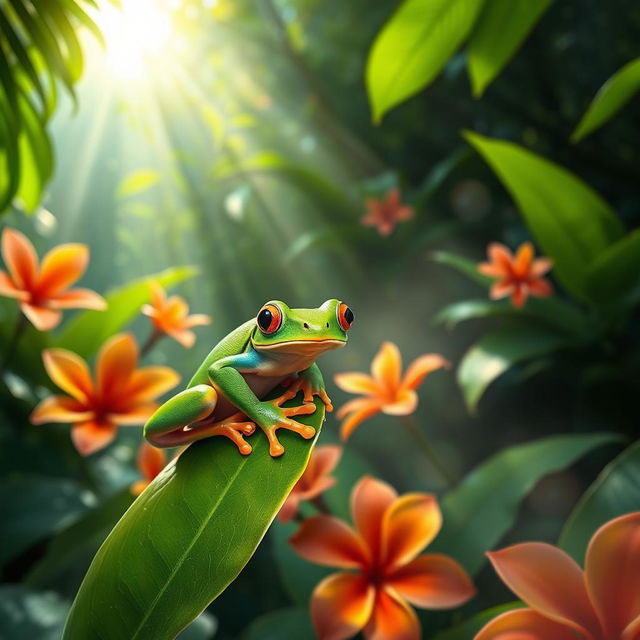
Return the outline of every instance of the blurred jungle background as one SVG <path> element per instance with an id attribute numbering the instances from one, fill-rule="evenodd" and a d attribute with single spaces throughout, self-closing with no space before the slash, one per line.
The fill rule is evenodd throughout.
<path id="1" fill-rule="evenodd" d="M 380 412 L 370 417 L 348 438 L 326 499 L 332 510 L 347 520 L 349 494 L 359 477 L 369 473 L 402 491 L 434 492 L 443 506 L 444 528 L 433 547 L 459 560 L 472 577 L 479 594 L 465 606 L 446 612 L 419 611 L 424 638 L 470 638 L 477 627 L 456 627 L 482 611 L 514 601 L 484 559 L 484 551 L 520 540 L 558 541 L 582 563 L 585 542 L 604 520 L 640 507 L 640 450 L 635 446 L 640 385 L 640 192 L 640 120 L 635 92 L 640 89 L 640 6 L 632 0 L 448 0 L 359 0 L 103 0 L 8 0 L 0 4 L 0 193 L 3 231 L 24 233 L 39 257 L 63 243 L 84 243 L 91 253 L 80 284 L 106 297 L 107 310 L 70 310 L 47 331 L 22 318 L 16 300 L 20 283 L 10 241 L 3 240 L 4 278 L 0 303 L 2 347 L 0 479 L 0 638 L 59 639 L 69 606 L 99 545 L 134 498 L 130 487 L 142 477 L 137 459 L 141 427 L 121 427 L 112 443 L 84 456 L 72 444 L 69 424 L 31 424 L 33 408 L 57 389 L 43 366 L 43 349 L 66 348 L 90 362 L 109 337 L 129 331 L 144 350 L 142 364 L 174 368 L 185 384 L 215 343 L 274 298 L 294 307 L 315 307 L 331 297 L 347 302 L 356 316 L 348 346 L 319 360 L 335 407 L 351 398 L 334 383 L 334 374 L 368 370 L 383 341 L 395 342 L 407 364 L 424 353 L 440 353 L 453 365 L 426 378 L 410 423 Z M 180 638 L 312 638 L 308 609 L 311 592 L 325 571 L 299 558 L 286 542 L 298 525 L 276 521 L 240 576 Z M 528 241 L 553 264 L 544 286 L 521 301 L 508 286 L 500 300 L 488 296 L 493 279 L 477 270 L 493 242 L 516 250 Z M 151 302 L 151 280 L 187 301 L 191 312 L 211 316 L 190 349 L 158 331 L 140 309 Z M 333 412 L 323 428 L 319 444 L 340 443 L 340 421 Z"/>

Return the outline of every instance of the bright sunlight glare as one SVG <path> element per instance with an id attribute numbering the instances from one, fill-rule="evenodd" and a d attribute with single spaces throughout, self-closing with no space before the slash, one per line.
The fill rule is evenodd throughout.
<path id="1" fill-rule="evenodd" d="M 157 67 L 167 44 L 172 35 L 172 20 L 170 9 L 160 0 L 123 0 L 121 9 L 107 3 L 103 5 L 97 19 L 106 41 L 108 65 L 115 76 L 126 79 L 137 79 L 143 76 L 152 64 Z"/>

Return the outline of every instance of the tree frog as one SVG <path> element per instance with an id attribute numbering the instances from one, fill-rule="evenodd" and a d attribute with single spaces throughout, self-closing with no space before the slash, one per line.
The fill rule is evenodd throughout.
<path id="1" fill-rule="evenodd" d="M 253 447 L 243 438 L 254 433 L 257 424 L 268 437 L 270 454 L 275 457 L 284 454 L 284 448 L 276 436 L 277 429 L 291 430 L 307 440 L 316 435 L 313 427 L 299 423 L 292 417 L 313 413 L 316 408 L 313 396 L 319 396 L 328 411 L 332 410 L 331 402 L 326 393 L 321 372 L 315 361 L 323 352 L 345 346 L 347 334 L 354 320 L 354 313 L 345 303 L 332 298 L 316 309 L 291 309 L 283 302 L 276 300 L 265 303 L 255 318 L 246 322 L 230 333 L 215 346 L 191 379 L 186 389 L 171 398 L 158 408 L 145 424 L 144 435 L 156 447 L 171 447 L 183 445 L 211 436 L 225 436 L 235 444 L 242 455 L 250 454 Z M 295 397 L 299 391 L 303 391 L 303 405 L 283 408 L 282 403 Z M 287 390 L 277 399 L 266 401 L 262 399 L 279 384 Z"/>

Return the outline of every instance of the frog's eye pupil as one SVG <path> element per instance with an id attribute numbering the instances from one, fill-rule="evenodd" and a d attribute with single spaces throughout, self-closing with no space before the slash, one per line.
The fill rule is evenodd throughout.
<path id="1" fill-rule="evenodd" d="M 280 310 L 274 305 L 268 304 L 259 313 L 257 317 L 257 322 L 258 326 L 263 333 L 268 335 L 276 332 L 279 328 L 281 323 L 282 317 Z"/>
<path id="2" fill-rule="evenodd" d="M 348 330 L 352 324 L 354 320 L 354 315 L 351 309 L 345 304 L 341 303 L 338 308 L 338 320 L 341 327 L 344 331 Z"/>

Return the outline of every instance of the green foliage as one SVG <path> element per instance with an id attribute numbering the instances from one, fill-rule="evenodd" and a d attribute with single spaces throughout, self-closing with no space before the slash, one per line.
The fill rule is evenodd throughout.
<path id="1" fill-rule="evenodd" d="M 492 549 L 513 525 L 517 516 L 519 504 L 541 478 L 548 474 L 561 470 L 573 464 L 587 453 L 605 444 L 620 441 L 615 435 L 604 433 L 594 434 L 555 436 L 507 448 L 493 456 L 466 475 L 461 484 L 446 494 L 441 503 L 443 514 L 443 528 L 430 551 L 439 551 L 452 555 L 474 576 L 485 563 L 485 552 Z"/>
<path id="2" fill-rule="evenodd" d="M 307 608 L 288 608 L 272 612 L 257 619 L 252 623 L 242 637 L 242 640 L 280 640 L 283 638 L 293 638 L 300 639 L 313 637 L 314 633 L 311 624 Z"/>
<path id="3" fill-rule="evenodd" d="M 75 599 L 65 630 L 64 639 L 73 640 L 89 637 L 99 632 L 105 640 L 125 637 L 135 640 L 152 637 L 157 640 L 171 639 L 228 586 L 248 561 L 283 502 L 305 467 L 313 444 L 290 433 L 281 437 L 287 452 L 279 459 L 269 456 L 267 441 L 260 433 L 253 438 L 253 454 L 242 458 L 233 444 L 222 438 L 212 438 L 193 444 L 163 471 L 136 501 L 117 525 L 97 554 Z M 318 400 L 316 412 L 302 421 L 320 429 L 324 416 L 323 404 Z M 150 527 L 157 535 L 149 536 Z"/>
<path id="4" fill-rule="evenodd" d="M 640 442 L 636 442 L 622 453 L 605 468 L 584 495 L 569 517 L 562 532 L 559 543 L 560 547 L 567 551 L 578 563 L 583 563 L 586 549 L 590 539 L 599 527 L 614 518 L 637 510 L 640 503 Z"/>
<path id="5" fill-rule="evenodd" d="M 489 609 L 477 614 L 470 619 L 436 635 L 435 640 L 468 640 L 476 635 L 484 625 L 499 615 L 511 610 L 523 607 L 522 602 L 514 602 Z"/>
<path id="6" fill-rule="evenodd" d="M 596 95 L 570 138 L 576 143 L 581 140 L 603 125 L 621 110 L 633 97 L 640 89 L 640 58 L 636 58 L 617 71 L 601 88 Z"/>
<path id="7" fill-rule="evenodd" d="M 121 181 L 116 190 L 116 195 L 120 198 L 124 198 L 139 194 L 150 188 L 159 182 L 161 177 L 158 171 L 147 169 L 143 169 L 132 172 Z"/>

